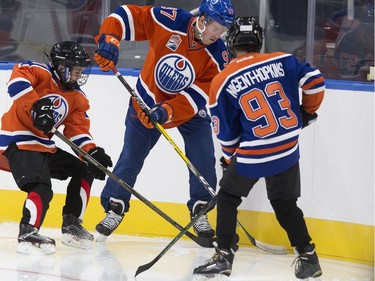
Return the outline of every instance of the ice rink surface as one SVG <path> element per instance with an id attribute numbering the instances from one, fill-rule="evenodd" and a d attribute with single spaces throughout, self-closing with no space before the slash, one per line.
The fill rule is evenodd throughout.
<path id="1" fill-rule="evenodd" d="M 190 281 L 195 280 L 192 275 L 193 269 L 212 256 L 214 250 L 200 247 L 190 240 L 180 240 L 158 261 L 148 270 L 138 275 L 135 280 L 134 275 L 139 266 L 150 262 L 165 248 L 172 239 L 162 238 L 150 238 L 120 235 L 113 235 L 104 243 L 94 243 L 92 250 L 83 250 L 67 247 L 60 242 L 61 234 L 60 229 L 41 228 L 40 234 L 56 239 L 56 253 L 51 255 L 24 255 L 16 252 L 17 245 L 18 223 L 1 223 L 0 228 L 0 281 L 68 281 L 75 280 L 94 281 L 98 280 L 105 281 L 123 281 L 127 280 L 148 281 Z M 254 248 L 240 247 L 235 257 L 232 274 L 227 280 L 246 281 L 286 281 L 297 280 L 294 276 L 294 266 L 291 267 L 296 255 L 273 255 Z M 320 258 L 323 275 L 320 280 L 325 281 L 374 281 L 374 267 L 366 265 L 323 258 Z"/>

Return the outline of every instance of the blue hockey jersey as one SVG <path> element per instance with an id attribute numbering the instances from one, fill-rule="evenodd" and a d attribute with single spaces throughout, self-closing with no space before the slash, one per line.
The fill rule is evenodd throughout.
<path id="1" fill-rule="evenodd" d="M 235 153 L 237 157 L 237 170 L 241 175 L 253 178 L 257 178 L 274 175 L 286 170 L 295 164 L 299 158 L 299 151 L 298 138 L 301 130 L 302 120 L 300 114 L 300 104 L 309 113 L 314 113 L 319 107 L 323 99 L 325 87 L 324 80 L 319 70 L 312 68 L 308 63 L 299 63 L 295 57 L 289 54 L 279 52 L 267 54 L 254 53 L 235 59 L 220 73 L 214 79 L 211 84 L 209 106 L 212 118 L 213 129 L 222 146 L 224 157 L 228 162 Z"/>

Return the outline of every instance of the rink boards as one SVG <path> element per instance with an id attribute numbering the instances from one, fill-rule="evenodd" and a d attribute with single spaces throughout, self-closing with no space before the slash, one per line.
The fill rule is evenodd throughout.
<path id="1" fill-rule="evenodd" d="M 301 132 L 300 138 L 302 195 L 298 202 L 305 215 L 310 234 L 317 246 L 318 253 L 323 256 L 370 264 L 374 261 L 374 90 L 365 83 L 338 83 L 327 81 L 327 89 L 324 101 L 318 112 L 318 121 Z M 186 225 L 189 220 L 189 214 L 185 204 L 189 198 L 188 175 L 185 163 L 162 136 L 148 157 L 136 183 L 137 191 L 151 201 L 181 225 Z M 91 132 L 98 145 L 103 146 L 115 163 L 121 150 L 124 130 L 124 120 L 130 95 L 113 74 L 101 75 L 94 71 L 88 82 L 83 88 L 90 100 L 91 107 L 89 113 L 92 126 Z M 266 197 L 264 182 L 260 180 L 240 207 L 239 219 L 249 232 L 259 240 L 270 243 L 284 246 L 291 250 L 287 237 L 276 221 L 270 205 Z M 141 202 L 133 199 L 130 211 L 116 232 L 134 235 L 157 236 L 176 236 L 177 230 Z M 25 194 L 19 191 L 9 173 L 0 171 L 1 188 L 0 193 L 0 221 L 19 221 Z M 45 221 L 45 227 L 60 227 L 62 206 L 67 182 L 53 181 L 53 187 L 55 194 Z M 95 181 L 91 193 L 92 194 L 84 220 L 84 225 L 93 232 L 97 222 L 105 216 L 99 202 L 99 196 L 105 182 Z M 2 70 L 0 64 L 0 114 L 6 111 L 11 102 L 6 93 L 6 83 L 10 73 L 10 68 Z M 177 130 L 172 129 L 167 131 L 179 147 L 183 150 L 184 145 Z M 129 83 L 134 86 L 136 73 L 130 73 L 120 70 L 127 74 L 126 78 Z M 220 145 L 215 141 L 216 159 L 220 158 Z M 250 244 L 238 229 L 243 246 Z M 215 211 L 209 214 L 211 223 L 215 225 Z M 57 141 L 60 147 L 68 151 L 72 150 Z M 220 167 L 217 163 L 217 176 L 221 176 Z"/>

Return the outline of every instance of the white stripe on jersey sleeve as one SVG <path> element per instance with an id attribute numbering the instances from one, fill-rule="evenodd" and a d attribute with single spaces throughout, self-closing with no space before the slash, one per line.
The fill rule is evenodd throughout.
<path id="1" fill-rule="evenodd" d="M 315 71 L 306 73 L 306 75 L 302 78 L 299 80 L 299 87 L 301 87 L 302 88 L 306 81 L 310 78 L 314 76 L 320 75 L 321 73 L 317 68 Z"/>

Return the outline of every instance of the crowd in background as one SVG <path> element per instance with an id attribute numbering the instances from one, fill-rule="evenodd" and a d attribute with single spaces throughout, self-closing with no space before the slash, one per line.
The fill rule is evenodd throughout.
<path id="1" fill-rule="evenodd" d="M 241 15 L 258 14 L 260 22 L 265 28 L 265 37 L 263 51 L 269 52 L 278 51 L 293 53 L 301 61 L 308 60 L 310 64 L 320 69 L 327 79 L 366 81 L 370 66 L 374 66 L 374 5 L 372 0 L 339 0 L 331 1 L 317 0 L 315 7 L 309 7 L 309 1 L 297 1 L 287 0 L 283 1 L 271 0 L 263 2 L 256 0 L 247 1 L 241 0 L 233 0 L 233 5 Z M 17 62 L 29 58 L 37 60 L 45 59 L 44 52 L 50 49 L 54 42 L 62 40 L 72 40 L 84 45 L 91 57 L 97 47 L 93 41 L 103 17 L 120 5 L 124 4 L 178 6 L 189 11 L 195 11 L 201 1 L 185 1 L 151 0 L 138 1 L 124 0 L 84 0 L 76 1 L 68 0 L 38 1 L 16 0 L 0 0 L 0 61 L 6 61 Z M 122 54 L 118 67 L 141 68 L 148 50 L 148 42 L 121 42 L 125 45 L 126 52 Z M 314 8 L 314 37 L 312 41 L 308 41 L 308 13 Z M 307 56 L 306 50 L 310 47 L 313 51 L 311 57 Z"/>

